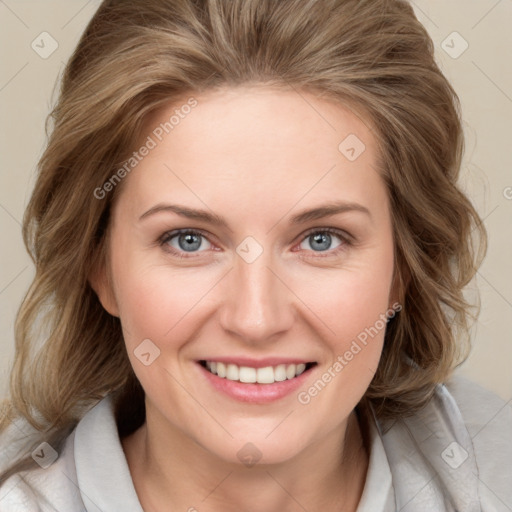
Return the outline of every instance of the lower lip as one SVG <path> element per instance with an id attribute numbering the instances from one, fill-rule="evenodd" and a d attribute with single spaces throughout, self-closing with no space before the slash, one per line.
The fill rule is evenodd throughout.
<path id="1" fill-rule="evenodd" d="M 262 404 L 276 401 L 294 392 L 302 385 L 309 376 L 313 368 L 309 369 L 293 379 L 272 383 L 274 384 L 243 383 L 219 377 L 206 369 L 201 364 L 197 363 L 202 373 L 213 387 L 236 400 L 249 403 Z"/>

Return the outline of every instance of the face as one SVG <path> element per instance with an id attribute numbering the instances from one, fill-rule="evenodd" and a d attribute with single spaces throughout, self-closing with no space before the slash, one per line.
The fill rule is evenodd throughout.
<path id="1" fill-rule="evenodd" d="M 140 141 L 139 161 L 127 175 L 112 214 L 110 244 L 111 290 L 103 283 L 95 287 L 105 308 L 121 319 L 128 355 L 146 394 L 147 420 L 226 461 L 239 462 L 247 450 L 260 451 L 266 463 L 283 462 L 313 447 L 342 428 L 369 385 L 379 362 L 385 331 L 385 316 L 394 301 L 392 281 L 394 267 L 392 226 L 386 187 L 376 168 L 377 147 L 370 129 L 350 109 L 306 93 L 257 87 L 218 90 L 194 96 L 193 108 L 184 108 L 188 100 L 165 107 L 148 119 Z M 165 124 L 178 111 L 172 130 Z"/>

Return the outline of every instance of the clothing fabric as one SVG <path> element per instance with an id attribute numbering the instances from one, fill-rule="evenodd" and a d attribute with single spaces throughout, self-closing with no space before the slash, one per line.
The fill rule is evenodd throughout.
<path id="1" fill-rule="evenodd" d="M 380 422 L 372 418 L 369 425 L 370 457 L 366 481 L 357 512 L 512 512 L 512 405 L 467 379 L 456 377 L 446 385 L 438 386 L 434 396 L 427 406 L 415 415 L 389 423 Z M 87 413 L 68 437 L 57 459 L 45 469 L 41 467 L 15 474 L 0 485 L 0 512 L 142 512 L 119 437 L 111 397 L 107 396 Z M 0 439 L 2 450 L 1 470 L 13 459 L 20 445 L 15 441 L 24 429 L 18 424 L 13 424 Z"/>

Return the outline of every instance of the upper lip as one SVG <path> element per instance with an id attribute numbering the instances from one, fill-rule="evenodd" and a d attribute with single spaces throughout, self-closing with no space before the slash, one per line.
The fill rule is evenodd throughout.
<path id="1" fill-rule="evenodd" d="M 305 359 L 284 357 L 271 357 L 260 359 L 255 359 L 246 357 L 222 356 L 215 356 L 202 359 L 199 361 L 209 361 L 220 362 L 230 364 L 234 364 L 238 366 L 243 366 L 257 368 L 261 368 L 271 366 L 276 366 L 282 364 L 290 365 L 291 364 L 301 364 L 313 363 L 314 361 Z"/>

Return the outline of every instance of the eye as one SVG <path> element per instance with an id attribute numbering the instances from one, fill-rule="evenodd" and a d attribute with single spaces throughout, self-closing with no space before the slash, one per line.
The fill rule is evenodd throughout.
<path id="1" fill-rule="evenodd" d="M 340 230 L 329 228 L 317 228 L 305 234 L 299 247 L 309 252 L 317 253 L 319 257 L 325 257 L 335 255 L 344 250 L 352 243 L 349 235 Z M 191 229 L 183 229 L 166 232 L 159 240 L 160 245 L 168 252 L 180 258 L 194 257 L 186 254 L 202 253 L 201 248 L 205 250 L 211 249 L 213 246 L 204 233 L 200 231 Z M 337 238 L 339 242 L 333 248 L 333 238 Z M 303 246 L 306 242 L 312 249 Z M 318 254 L 318 253 L 328 253 L 326 254 Z"/>
<path id="2" fill-rule="evenodd" d="M 160 244 L 168 251 L 177 256 L 184 258 L 188 257 L 185 253 L 204 252 L 198 250 L 207 246 L 206 249 L 211 248 L 211 244 L 202 232 L 196 230 L 184 229 L 169 232 L 164 234 L 160 240 Z"/>
<path id="3" fill-rule="evenodd" d="M 329 252 L 326 256 L 330 256 L 339 252 L 347 248 L 347 246 L 351 245 L 351 241 L 348 235 L 339 230 L 331 228 L 323 228 L 321 229 L 317 228 L 308 232 L 299 247 L 307 249 L 303 244 L 311 245 L 313 252 Z M 333 237 L 341 241 L 333 247 Z"/>

